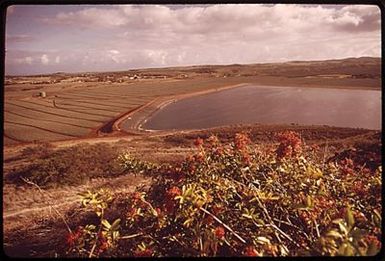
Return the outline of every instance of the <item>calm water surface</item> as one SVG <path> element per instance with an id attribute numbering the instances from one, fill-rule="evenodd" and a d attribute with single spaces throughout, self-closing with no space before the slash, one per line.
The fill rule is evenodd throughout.
<path id="1" fill-rule="evenodd" d="M 267 124 L 294 123 L 308 125 L 326 125 L 342 127 L 355 127 L 371 129 L 381 129 L 381 91 L 314 88 L 247 86 L 184 99 L 168 105 L 154 113 L 141 128 L 157 130 L 175 130 L 206 128 L 235 124 L 247 124 L 256 123 Z"/>

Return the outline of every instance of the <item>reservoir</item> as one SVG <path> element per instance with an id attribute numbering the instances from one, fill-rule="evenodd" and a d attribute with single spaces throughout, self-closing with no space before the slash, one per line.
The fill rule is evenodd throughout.
<path id="1" fill-rule="evenodd" d="M 245 86 L 182 99 L 170 104 L 155 112 L 142 125 L 142 129 L 159 130 L 178 130 L 208 128 L 227 125 L 240 124 L 280 124 L 323 125 L 381 130 L 381 91 L 320 88 L 292 87 L 279 87 L 247 85 Z"/>

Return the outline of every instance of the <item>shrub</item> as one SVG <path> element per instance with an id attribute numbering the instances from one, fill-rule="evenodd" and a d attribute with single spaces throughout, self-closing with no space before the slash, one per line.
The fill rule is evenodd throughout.
<path id="1" fill-rule="evenodd" d="M 116 161 L 117 153 L 113 148 L 105 144 L 98 144 L 90 146 L 80 145 L 68 148 L 59 149 L 55 151 L 51 150 L 47 153 L 42 154 L 29 165 L 25 166 L 10 173 L 5 177 L 5 181 L 17 184 L 24 184 L 22 178 L 28 179 L 42 187 L 66 185 L 75 185 L 80 184 L 91 178 L 116 176 L 122 174 L 123 170 Z M 33 147 L 24 153 L 31 153 L 36 150 Z"/>
<path id="2" fill-rule="evenodd" d="M 154 184 L 147 190 L 139 190 L 124 199 L 125 205 L 117 219 L 113 223 L 119 221 L 119 234 L 110 245 L 106 246 L 106 251 L 99 252 L 93 251 L 95 256 L 270 256 L 343 255 L 375 255 L 381 247 L 381 167 L 371 170 L 357 164 L 350 159 L 326 163 L 317 156 L 316 148 L 305 147 L 295 132 L 284 132 L 277 137 L 280 142 L 277 148 L 262 147 L 252 144 L 246 134 L 237 134 L 233 142 L 223 145 L 214 135 L 207 140 L 196 139 L 197 152 L 179 164 L 154 164 L 138 160 L 126 153 L 119 158 L 125 169 L 134 172 L 142 172 L 154 178 Z M 83 256 L 91 251 L 91 245 L 99 246 L 103 243 L 95 240 L 105 221 L 101 220 L 91 225 L 93 230 L 82 230 L 78 237 L 83 239 L 91 236 L 93 244 L 69 245 L 69 253 Z"/>

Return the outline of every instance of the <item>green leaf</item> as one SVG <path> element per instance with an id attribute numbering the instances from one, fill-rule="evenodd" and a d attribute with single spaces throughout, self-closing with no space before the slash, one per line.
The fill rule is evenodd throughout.
<path id="1" fill-rule="evenodd" d="M 112 228 L 111 227 L 111 224 L 105 219 L 104 218 L 101 222 L 104 227 L 108 229 Z"/>
<path id="2" fill-rule="evenodd" d="M 264 225 L 266 223 L 261 219 L 256 219 L 255 222 L 260 225 Z"/>
<path id="3" fill-rule="evenodd" d="M 332 221 L 333 224 L 337 224 L 337 225 L 345 220 L 342 219 L 340 218 L 338 219 L 336 219 Z"/>
<path id="4" fill-rule="evenodd" d="M 347 235 L 348 234 L 348 230 L 346 226 L 341 222 L 342 223 L 338 223 L 341 233 L 342 231 L 344 235 Z"/>
<path id="5" fill-rule="evenodd" d="M 120 224 L 121 219 L 116 219 L 111 226 L 110 230 L 113 231 L 117 230 L 118 228 L 119 230 Z"/>
<path id="6" fill-rule="evenodd" d="M 348 226 L 349 230 L 353 227 L 355 222 L 354 219 L 353 213 L 350 207 L 348 207 L 346 213 L 345 219 Z"/>
<path id="7" fill-rule="evenodd" d="M 114 231 L 112 234 L 112 239 L 114 240 L 118 239 L 120 235 L 119 231 Z"/>
<path id="8" fill-rule="evenodd" d="M 338 232 L 335 230 L 331 230 L 327 232 L 326 235 L 327 236 L 329 237 L 342 238 L 342 235 Z"/>
<path id="9" fill-rule="evenodd" d="M 259 243 L 264 244 L 267 243 L 265 244 L 270 244 L 270 240 L 268 238 L 264 237 L 257 237 L 257 242 Z"/>
<path id="10" fill-rule="evenodd" d="M 310 208 L 312 205 L 312 200 L 311 196 L 308 195 L 306 201 L 306 206 Z"/>
<path id="11" fill-rule="evenodd" d="M 349 244 L 347 244 L 347 245 L 344 252 L 344 256 L 354 256 L 355 254 L 355 250 L 353 246 Z"/>
<path id="12" fill-rule="evenodd" d="M 345 256 L 345 252 L 347 248 L 347 244 L 345 243 L 344 243 L 339 247 L 337 254 L 337 255 L 341 256 Z"/>
<path id="13" fill-rule="evenodd" d="M 373 220 L 375 224 L 379 227 L 381 226 L 381 219 L 382 221 L 381 215 L 377 209 L 374 210 Z"/>
<path id="14" fill-rule="evenodd" d="M 254 218 L 250 215 L 244 214 L 242 214 L 242 217 L 244 217 L 248 219 L 252 219 Z"/>

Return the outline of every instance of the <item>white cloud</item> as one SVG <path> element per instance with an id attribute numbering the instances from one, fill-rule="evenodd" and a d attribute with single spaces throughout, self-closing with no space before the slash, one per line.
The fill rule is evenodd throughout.
<path id="1" fill-rule="evenodd" d="M 162 34 L 168 32 L 206 34 L 214 34 L 220 32 L 241 31 L 253 28 L 257 31 L 278 30 L 282 32 L 287 30 L 294 31 L 303 28 L 310 28 L 327 25 L 338 31 L 343 26 L 354 26 L 363 25 L 362 29 L 372 30 L 374 25 L 378 24 L 380 20 L 379 9 L 375 6 L 366 6 L 358 5 L 341 8 L 328 8 L 317 5 L 295 5 L 279 4 L 275 5 L 225 4 L 223 5 L 212 5 L 204 7 L 195 7 L 189 6 L 173 9 L 167 6 L 148 5 L 144 6 L 134 6 L 130 5 L 99 8 L 93 7 L 80 10 L 76 12 L 60 13 L 53 17 L 44 19 L 45 21 L 68 25 L 78 25 L 92 28 L 96 26 L 103 27 L 124 27 L 133 30 L 158 30 Z"/>
<path id="2" fill-rule="evenodd" d="M 114 55 L 121 53 L 117 50 L 109 50 L 109 53 L 114 54 L 116 54 Z"/>
<path id="3" fill-rule="evenodd" d="M 43 65 L 47 65 L 49 63 L 49 59 L 47 55 L 48 54 L 43 54 L 41 57 L 41 62 Z"/>
<path id="4" fill-rule="evenodd" d="M 31 65 L 33 61 L 33 58 L 29 56 L 27 57 L 21 58 L 17 58 L 13 59 L 14 63 L 19 64 L 26 64 Z"/>
<path id="5" fill-rule="evenodd" d="M 31 57 L 27 57 L 26 56 L 25 61 L 27 64 L 32 64 L 33 58 Z"/>
<path id="6" fill-rule="evenodd" d="M 40 15 L 39 23 L 33 27 L 38 29 L 42 21 L 46 23 L 41 37 L 30 42 L 27 35 L 20 35 L 7 29 L 7 51 L 14 46 L 26 50 L 36 50 L 37 43 L 42 47 L 38 54 L 23 54 L 8 57 L 9 61 L 16 59 L 29 63 L 23 58 L 30 56 L 35 61 L 40 61 L 39 66 L 50 64 L 46 68 L 55 66 L 61 70 L 80 70 L 85 71 L 123 69 L 139 67 L 148 67 L 182 65 L 274 62 L 292 60 L 317 60 L 364 56 L 381 56 L 380 11 L 377 6 L 353 5 L 348 6 L 338 5 L 286 5 L 226 4 L 224 5 L 193 5 L 167 6 L 145 5 L 138 6 L 128 5 L 119 5 L 71 8 L 71 11 L 59 8 L 55 14 Z M 54 36 L 53 32 L 61 31 L 60 36 Z M 55 50 L 49 49 L 55 45 Z"/>

